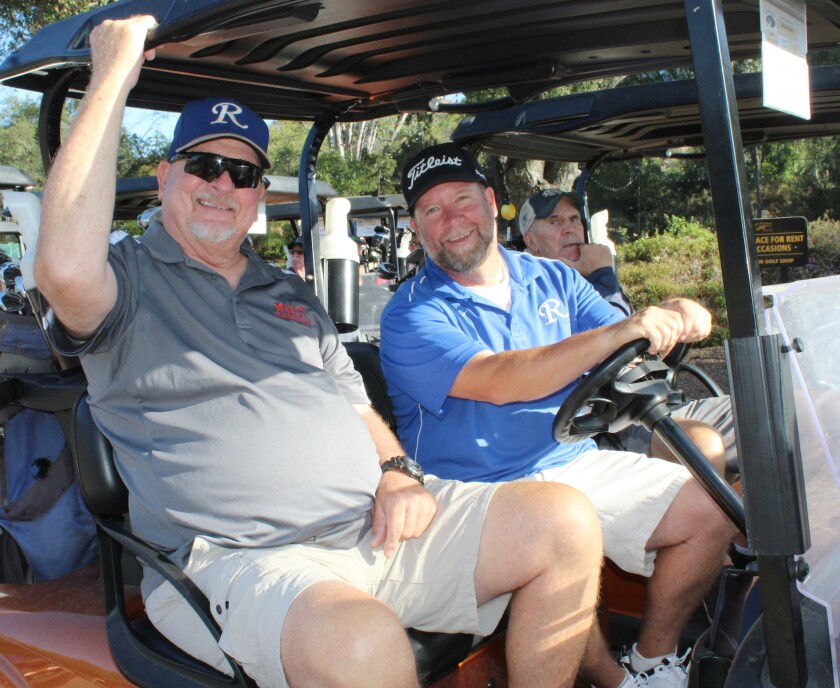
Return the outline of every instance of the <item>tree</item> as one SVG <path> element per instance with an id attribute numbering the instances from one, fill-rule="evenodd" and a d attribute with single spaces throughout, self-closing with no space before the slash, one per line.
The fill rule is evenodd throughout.
<path id="1" fill-rule="evenodd" d="M 124 128 L 121 133 L 120 145 L 118 152 L 118 178 L 125 178 L 155 175 L 158 162 L 166 157 L 169 141 L 159 132 L 145 138 L 134 133 L 127 132 Z"/>
<path id="2" fill-rule="evenodd" d="M 109 4 L 109 0 L 5 0 L 0 5 L 0 54 L 7 54 L 20 46 L 42 27 L 64 18 L 81 13 L 93 8 Z"/>
<path id="3" fill-rule="evenodd" d="M 0 160 L 2 164 L 15 166 L 31 175 L 39 185 L 43 184 L 45 177 L 38 146 L 38 116 L 39 106 L 37 101 L 20 98 L 11 94 L 0 100 Z"/>

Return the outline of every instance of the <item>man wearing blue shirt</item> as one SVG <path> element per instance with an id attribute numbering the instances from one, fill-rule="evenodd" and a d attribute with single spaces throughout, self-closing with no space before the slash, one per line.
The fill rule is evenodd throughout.
<path id="1" fill-rule="evenodd" d="M 635 310 L 622 290 L 613 267 L 613 255 L 606 245 L 585 242 L 584 201 L 577 193 L 550 188 L 539 191 L 524 202 L 519 213 L 520 231 L 528 249 L 533 255 L 561 261 L 581 274 L 610 305 L 623 315 L 631 315 Z M 681 427 L 723 474 L 729 465 L 732 471 L 737 467 L 737 451 L 734 433 L 734 420 L 729 396 L 697 399 L 671 405 L 671 417 L 680 419 Z M 641 452 L 664 458 L 674 458 L 666 446 L 642 426 L 631 426 L 617 434 L 621 447 L 628 451 Z"/>
<path id="2" fill-rule="evenodd" d="M 684 686 L 688 676 L 674 650 L 681 630 L 719 570 L 734 527 L 681 466 L 634 454 L 598 450 L 592 441 L 560 446 L 552 438 L 551 425 L 555 412 L 581 375 L 625 343 L 644 337 L 650 341 L 650 353 L 669 351 L 677 341 L 696 341 L 710 333 L 710 314 L 694 302 L 678 298 L 623 318 L 577 272 L 558 262 L 507 251 L 495 242 L 496 197 L 472 155 L 451 143 L 422 150 L 404 169 L 403 187 L 414 231 L 418 232 L 427 254 L 427 265 L 398 291 L 383 313 L 381 356 L 404 448 L 434 475 L 458 479 L 506 480 L 523 479 L 563 482 L 581 489 L 592 501 L 601 520 L 606 555 L 626 570 L 650 576 L 644 625 L 637 643 L 620 666 L 611 659 L 596 627 L 589 640 L 580 676 L 599 687 Z"/>

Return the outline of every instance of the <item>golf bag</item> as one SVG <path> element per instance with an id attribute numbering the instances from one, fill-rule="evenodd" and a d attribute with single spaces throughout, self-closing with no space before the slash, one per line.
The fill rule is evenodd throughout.
<path id="1" fill-rule="evenodd" d="M 2 451 L 0 455 L 0 583 L 27 583 L 51 580 L 89 564 L 96 551 L 94 522 L 83 502 L 75 478 L 72 457 L 63 432 L 54 414 L 20 407 L 13 399 L 0 408 Z M 33 317 L 0 312 L 0 377 L 7 386 L 4 390 L 4 401 L 9 398 L 9 382 L 16 375 L 52 372 L 53 361 L 47 344 Z"/>

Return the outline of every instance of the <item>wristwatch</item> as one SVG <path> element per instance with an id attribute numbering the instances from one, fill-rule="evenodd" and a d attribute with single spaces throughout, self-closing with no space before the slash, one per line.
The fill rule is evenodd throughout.
<path id="1" fill-rule="evenodd" d="M 383 474 L 392 470 L 396 470 L 416 480 L 421 484 L 424 484 L 424 473 L 422 467 L 416 462 L 411 459 L 408 456 L 403 455 L 393 457 L 381 464 L 381 469 Z"/>

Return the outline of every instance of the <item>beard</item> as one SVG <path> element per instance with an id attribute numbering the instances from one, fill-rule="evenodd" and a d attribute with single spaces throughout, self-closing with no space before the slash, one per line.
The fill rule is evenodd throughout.
<path id="1" fill-rule="evenodd" d="M 188 227 L 192 235 L 196 238 L 200 240 L 212 243 L 222 243 L 226 241 L 236 234 L 237 230 L 236 225 L 226 225 L 219 223 L 201 223 L 194 221 L 189 221 Z"/>
<path id="2" fill-rule="evenodd" d="M 191 218 L 187 224 L 189 230 L 194 237 L 200 240 L 212 243 L 223 243 L 236 234 L 237 228 L 235 224 L 229 224 L 221 222 L 201 222 Z M 211 193 L 199 193 L 194 198 L 194 203 L 198 204 L 199 201 L 205 201 L 213 205 L 224 208 L 229 208 L 237 214 L 240 208 L 237 199 L 232 195 L 219 196 Z"/>
<path id="3" fill-rule="evenodd" d="M 489 254 L 494 237 L 491 233 L 482 231 L 480 227 L 476 226 L 476 235 L 479 241 L 473 248 L 467 251 L 453 251 L 448 249 L 443 241 L 433 252 L 426 248 L 433 261 L 442 269 L 447 272 L 464 273 L 473 271 L 483 263 Z"/>

